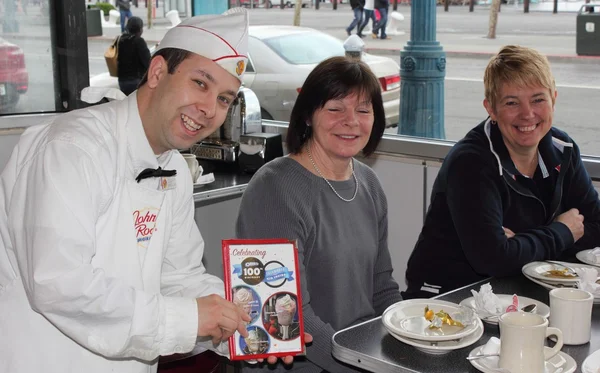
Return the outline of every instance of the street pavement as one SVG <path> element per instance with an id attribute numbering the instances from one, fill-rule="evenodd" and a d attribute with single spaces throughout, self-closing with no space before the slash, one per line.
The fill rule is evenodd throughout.
<path id="1" fill-rule="evenodd" d="M 443 7 L 437 7 L 437 39 L 448 56 L 463 57 L 486 57 L 498 51 L 502 45 L 517 44 L 534 48 L 545 54 L 552 60 L 570 60 L 579 62 L 600 63 L 600 57 L 576 56 L 576 33 L 575 29 L 577 13 L 572 11 L 564 11 L 554 14 L 547 10 L 549 2 L 530 5 L 530 13 L 524 14 L 522 8 L 511 5 L 504 5 L 499 16 L 496 39 L 487 39 L 489 20 L 489 6 L 476 6 L 474 12 L 470 13 L 467 6 L 451 6 L 448 12 L 444 12 Z M 352 12 L 347 4 L 339 5 L 337 10 L 333 10 L 329 4 L 323 4 L 319 10 L 312 8 L 303 8 L 301 14 L 301 26 L 316 28 L 343 40 L 347 37 L 345 29 L 352 19 Z M 400 5 L 397 10 L 404 18 L 397 28 L 403 35 L 392 35 L 390 40 L 372 39 L 369 34 L 364 39 L 366 51 L 378 54 L 397 54 L 410 39 L 410 27 L 411 21 L 410 6 Z M 250 9 L 250 25 L 293 25 L 294 9 L 280 9 L 276 7 L 271 9 Z M 171 25 L 167 19 L 160 17 L 155 20 L 155 27 L 144 32 L 144 38 L 151 44 L 158 42 Z M 119 28 L 105 29 L 102 37 L 89 39 L 112 39 L 118 35 Z M 146 8 L 133 8 L 133 13 L 145 19 Z M 571 5 L 570 9 L 583 2 L 569 2 L 562 5 Z M 159 8 L 156 14 L 162 14 Z"/>

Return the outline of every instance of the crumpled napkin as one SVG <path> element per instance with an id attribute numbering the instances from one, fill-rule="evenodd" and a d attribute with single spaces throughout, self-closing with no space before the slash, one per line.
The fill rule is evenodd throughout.
<path id="1" fill-rule="evenodd" d="M 477 314 L 481 317 L 497 316 L 501 315 L 504 311 L 502 306 L 500 300 L 497 295 L 493 293 L 491 285 L 488 283 L 481 285 L 479 292 L 471 290 L 473 296 Z"/>
<path id="2" fill-rule="evenodd" d="M 194 183 L 197 184 L 207 184 L 213 182 L 214 182 L 215 178 L 213 173 L 207 173 L 209 174 L 201 175 L 200 175 Z"/>
<path id="3" fill-rule="evenodd" d="M 595 283 L 598 278 L 598 273 L 597 269 L 593 268 L 577 268 L 576 266 L 575 270 L 580 279 L 577 283 L 577 287 L 582 290 L 587 291 L 594 295 L 594 297 L 600 297 L 600 284 Z"/>
<path id="4" fill-rule="evenodd" d="M 499 354 L 500 350 L 501 342 L 499 338 L 495 337 L 491 337 L 485 345 L 484 345 L 480 351 L 480 354 L 490 355 L 495 354 Z M 489 357 L 480 359 L 481 363 L 487 367 L 487 368 L 496 370 L 501 371 L 506 371 L 498 368 L 499 360 L 499 356 L 493 356 Z"/>
<path id="5" fill-rule="evenodd" d="M 585 253 L 585 257 L 592 262 L 597 264 L 600 263 L 600 247 L 597 247 L 592 250 L 592 251 Z"/>

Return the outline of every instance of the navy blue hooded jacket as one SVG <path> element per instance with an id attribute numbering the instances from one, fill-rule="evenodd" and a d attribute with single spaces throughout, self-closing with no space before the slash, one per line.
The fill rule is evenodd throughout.
<path id="1" fill-rule="evenodd" d="M 497 277 L 519 274 L 523 265 L 533 261 L 571 257 L 578 251 L 600 246 L 600 201 L 589 176 L 583 165 L 578 147 L 566 133 L 552 127 L 538 145 L 539 163 L 533 180 L 521 175 L 512 162 L 499 129 L 487 119 L 472 130 L 452 148 L 442 165 L 433 187 L 431 201 L 421 233 L 409 260 L 406 275 L 408 290 L 402 295 L 406 298 L 433 296 L 492 276 Z M 557 216 L 572 208 L 577 208 L 584 217 L 584 236 L 576 242 L 566 225 L 554 221 Z M 503 226 L 517 234 L 512 239 L 506 237 Z"/>

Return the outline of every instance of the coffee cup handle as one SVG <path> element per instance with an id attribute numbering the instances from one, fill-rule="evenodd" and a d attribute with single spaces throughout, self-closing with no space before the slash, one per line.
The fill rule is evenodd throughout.
<path id="1" fill-rule="evenodd" d="M 546 337 L 552 336 L 552 335 L 556 336 L 556 342 L 555 346 L 550 349 L 544 349 L 544 355 L 545 361 L 553 357 L 560 352 L 563 346 L 563 335 L 561 330 L 557 328 L 552 327 L 548 327 L 546 333 Z"/>

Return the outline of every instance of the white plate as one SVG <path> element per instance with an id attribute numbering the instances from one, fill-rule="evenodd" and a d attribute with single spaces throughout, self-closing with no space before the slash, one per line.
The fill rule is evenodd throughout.
<path id="1" fill-rule="evenodd" d="M 388 331 L 403 337 L 425 341 L 445 341 L 459 339 L 475 332 L 478 326 L 482 322 L 477 318 L 476 322 L 463 328 L 445 325 L 439 329 L 428 329 L 430 324 L 424 317 L 424 310 L 426 306 L 437 313 L 441 310 L 451 314 L 459 310 L 459 305 L 451 302 L 431 299 L 412 299 L 398 302 L 392 305 L 385 310 L 382 316 L 382 320 Z"/>
<path id="2" fill-rule="evenodd" d="M 519 302 L 519 308 L 532 304 L 536 304 L 537 305 L 535 313 L 546 318 L 548 318 L 550 314 L 550 308 L 545 304 L 541 302 L 531 298 L 520 296 L 518 296 Z M 512 304 L 512 295 L 502 294 L 497 294 L 501 305 L 504 310 L 510 305 Z M 476 310 L 475 302 L 474 297 L 469 297 L 460 302 L 460 304 L 471 308 Z M 481 318 L 484 322 L 495 325 L 498 325 L 498 318 L 500 315 L 495 316 L 489 316 Z"/>
<path id="3" fill-rule="evenodd" d="M 391 335 L 403 343 L 413 346 L 417 349 L 428 354 L 441 355 L 446 354 L 454 350 L 460 349 L 471 345 L 479 340 L 483 334 L 484 330 L 483 325 L 479 319 L 477 325 L 477 326 L 474 332 L 464 338 L 456 340 L 444 341 L 437 342 L 417 340 L 403 337 L 392 332 L 390 332 Z"/>
<path id="4" fill-rule="evenodd" d="M 545 373 L 571 373 L 575 371 L 577 367 L 577 364 L 573 358 L 564 352 L 560 351 L 558 354 L 545 362 Z M 494 360 L 486 358 L 470 360 L 471 364 L 477 369 L 482 372 L 487 373 L 508 372 L 508 370 L 497 367 L 497 359 Z M 469 356 L 479 355 L 484 346 L 478 346 L 470 352 Z M 551 349 L 548 347 L 543 347 L 546 349 Z"/>
<path id="5" fill-rule="evenodd" d="M 584 361 L 582 365 L 582 373 L 596 373 L 600 372 L 600 350 L 597 350 L 587 357 Z"/>
<path id="6" fill-rule="evenodd" d="M 526 275 L 525 276 L 526 278 L 535 283 L 540 285 L 545 288 L 550 290 L 561 287 L 572 288 L 577 288 L 577 286 L 562 286 L 551 284 L 549 284 L 531 277 Z M 600 295 L 594 295 L 594 304 L 600 304 Z"/>
<path id="7" fill-rule="evenodd" d="M 522 271 L 526 276 L 532 277 L 547 283 L 556 284 L 575 284 L 579 281 L 579 277 L 571 278 L 555 278 L 549 277 L 544 275 L 547 271 L 555 269 L 561 269 L 561 263 L 571 268 L 592 268 L 597 269 L 596 267 L 585 264 L 561 262 L 557 262 L 558 264 L 549 263 L 545 262 L 531 262 L 522 267 Z"/>
<path id="8" fill-rule="evenodd" d="M 596 267 L 600 267 L 600 263 L 595 262 L 593 259 L 588 257 L 588 255 L 595 249 L 588 249 L 590 250 L 585 250 L 581 251 L 576 254 L 576 258 L 582 262 Z"/>

